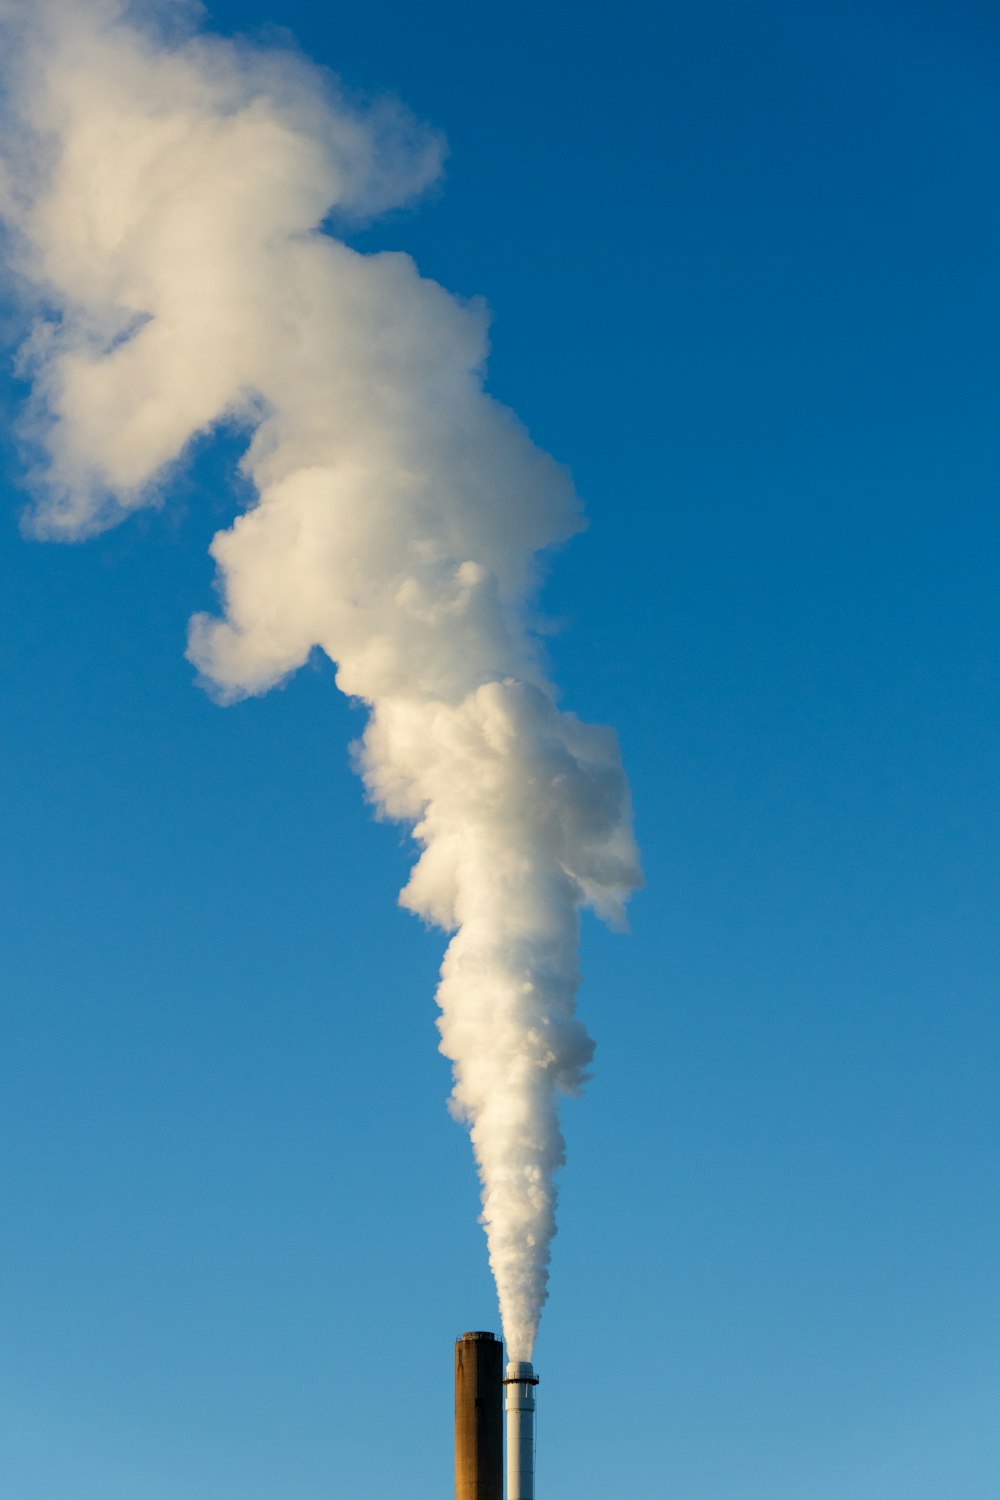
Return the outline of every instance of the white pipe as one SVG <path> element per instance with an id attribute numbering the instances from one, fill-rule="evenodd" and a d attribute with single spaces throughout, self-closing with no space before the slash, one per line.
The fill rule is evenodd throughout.
<path id="1" fill-rule="evenodd" d="M 539 1383 L 529 1362 L 511 1361 L 507 1366 L 505 1385 L 507 1452 L 507 1500 L 535 1500 L 534 1473 L 534 1422 L 535 1406 L 534 1387 Z"/>

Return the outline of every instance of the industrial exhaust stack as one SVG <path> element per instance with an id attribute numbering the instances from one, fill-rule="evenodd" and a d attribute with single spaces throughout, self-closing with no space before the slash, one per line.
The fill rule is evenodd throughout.
<path id="1" fill-rule="evenodd" d="M 467 1332 L 455 1342 L 455 1500 L 503 1500 L 503 1423 L 502 1408 L 503 1362 L 502 1343 L 489 1332 Z"/>
<path id="2" fill-rule="evenodd" d="M 505 1393 L 507 1440 L 507 1500 L 535 1500 L 534 1467 L 534 1420 L 535 1406 L 534 1387 L 539 1383 L 531 1363 L 520 1361 L 508 1362 L 504 1383 Z"/>

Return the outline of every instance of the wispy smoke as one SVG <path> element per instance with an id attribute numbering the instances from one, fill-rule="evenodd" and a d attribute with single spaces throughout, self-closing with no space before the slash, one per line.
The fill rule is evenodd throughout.
<path id="1" fill-rule="evenodd" d="M 107 3 L 0 7 L 5 45 L 2 204 L 14 281 L 37 315 L 23 357 L 33 382 L 32 431 L 39 458 L 31 525 L 44 536 L 79 539 L 160 498 L 173 464 L 194 436 L 236 416 L 253 432 L 242 466 L 257 495 L 254 505 L 212 543 L 224 603 L 222 615 L 191 620 L 189 657 L 221 699 L 263 692 L 299 667 L 317 645 L 336 663 L 338 685 L 371 708 L 357 763 L 376 807 L 411 826 L 421 852 L 401 902 L 452 934 L 439 987 L 441 1046 L 454 1065 L 453 1111 L 469 1125 L 482 1184 L 483 1216 L 511 1357 L 529 1359 L 545 1291 L 555 1204 L 554 1175 L 563 1158 L 556 1099 L 580 1086 L 593 1046 L 574 1012 L 580 907 L 616 923 L 638 876 L 625 783 L 613 734 L 558 710 L 529 626 L 538 552 L 579 529 L 580 510 L 566 474 L 482 388 L 488 315 L 424 279 L 405 254 L 360 255 L 322 229 L 328 214 L 361 217 L 415 197 L 440 171 L 441 142 L 394 105 L 350 105 L 325 74 L 290 53 L 234 43 L 181 26 L 187 7 Z"/>

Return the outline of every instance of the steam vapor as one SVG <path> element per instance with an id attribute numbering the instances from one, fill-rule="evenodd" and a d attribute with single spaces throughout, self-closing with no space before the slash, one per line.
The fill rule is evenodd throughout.
<path id="1" fill-rule="evenodd" d="M 488 334 L 485 308 L 455 299 L 400 254 L 359 255 L 322 228 L 329 213 L 358 220 L 413 199 L 440 173 L 442 142 L 394 104 L 349 104 L 326 74 L 292 53 L 213 37 L 191 26 L 188 6 L 94 4 L 1 5 L 5 94 L 0 195 L 12 281 L 35 320 L 21 357 L 32 381 L 31 434 L 39 455 L 29 526 L 44 537 L 78 540 L 160 500 L 172 466 L 195 436 L 235 418 L 253 432 L 242 465 L 257 500 L 210 548 L 219 570 L 222 616 L 191 619 L 188 656 L 221 700 L 262 693 L 295 671 L 318 646 L 335 662 L 338 686 L 371 709 L 356 762 L 378 810 L 411 826 L 421 852 L 400 901 L 451 934 L 439 986 L 441 1049 L 454 1065 L 453 1112 L 469 1126 L 481 1180 L 484 1224 L 511 1358 L 530 1359 L 546 1287 L 562 1144 L 556 1102 L 579 1088 L 594 1048 L 575 1013 L 579 909 L 618 923 L 638 875 L 627 790 L 613 733 L 558 710 L 529 626 L 538 552 L 580 528 L 580 509 L 566 474 L 482 388 Z"/>

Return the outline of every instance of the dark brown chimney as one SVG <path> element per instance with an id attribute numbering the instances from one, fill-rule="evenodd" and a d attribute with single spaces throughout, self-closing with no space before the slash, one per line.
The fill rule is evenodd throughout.
<path id="1" fill-rule="evenodd" d="M 502 1343 L 490 1332 L 468 1332 L 455 1342 L 455 1500 L 502 1500 L 503 1446 L 502 1383 L 503 1379 Z"/>

